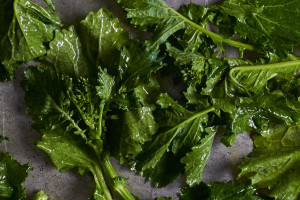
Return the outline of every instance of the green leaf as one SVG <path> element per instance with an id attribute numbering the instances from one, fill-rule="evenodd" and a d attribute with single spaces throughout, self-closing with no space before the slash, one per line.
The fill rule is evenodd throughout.
<path id="1" fill-rule="evenodd" d="M 239 183 L 234 184 L 233 182 L 229 182 L 227 183 L 213 183 L 207 184 L 201 183 L 198 185 L 190 188 L 186 187 L 182 189 L 182 192 L 180 196 L 180 200 L 196 200 L 200 199 L 215 200 L 239 200 L 243 199 L 248 200 L 260 200 L 264 199 L 256 195 L 256 190 L 251 186 L 246 185 Z"/>
<path id="2" fill-rule="evenodd" d="M 129 38 L 129 32 L 121 27 L 117 18 L 113 18 L 111 13 L 110 13 L 105 9 L 101 9 L 96 13 L 90 12 L 85 20 L 81 21 L 78 29 L 81 40 L 83 44 L 85 54 L 90 62 L 96 66 L 97 66 L 103 62 L 107 65 L 115 65 L 119 63 L 117 58 L 124 46 L 128 42 Z"/>
<path id="3" fill-rule="evenodd" d="M 55 11 L 55 7 L 53 3 L 52 4 L 52 0 L 44 0 L 49 7 L 54 11 Z"/>
<path id="4" fill-rule="evenodd" d="M 182 107 L 166 94 L 161 94 L 157 101 L 162 110 L 159 114 L 164 121 L 160 121 L 160 123 L 165 125 L 160 127 L 163 128 L 154 135 L 152 140 L 143 145 L 143 149 L 135 158 L 135 164 L 134 166 L 137 171 L 141 172 L 158 187 L 164 186 L 178 177 L 182 172 L 180 162 L 180 158 L 190 151 L 192 147 L 198 144 L 203 136 L 204 126 L 208 119 L 207 113 L 215 110 L 211 107 L 206 109 L 206 110 L 196 113 L 186 110 Z M 174 168 L 169 170 L 168 177 L 156 176 L 163 171 L 167 172 L 169 167 Z M 171 116 L 168 118 L 165 116 Z M 175 167 L 177 164 L 178 168 Z"/>
<path id="5" fill-rule="evenodd" d="M 127 17 L 131 19 L 131 23 L 139 28 L 144 31 L 155 32 L 155 36 L 150 43 L 151 48 L 155 49 L 161 44 L 165 42 L 171 35 L 178 31 L 186 28 L 190 30 L 189 33 L 193 32 L 197 35 L 203 33 L 211 38 L 216 44 L 220 45 L 224 42 L 237 47 L 253 50 L 254 48 L 253 46 L 237 42 L 238 41 L 229 40 L 206 29 L 206 21 L 196 22 L 187 17 L 191 17 L 193 20 L 197 20 L 200 18 L 193 18 L 193 15 L 189 15 L 186 17 L 183 15 L 188 12 L 183 9 L 183 14 L 177 12 L 168 6 L 167 4 L 160 0 L 118 0 L 122 7 L 128 12 Z M 190 6 L 189 8 L 193 14 L 195 10 L 199 11 L 203 9 L 195 9 L 194 6 Z M 200 15 L 204 13 L 200 11 Z"/>
<path id="6" fill-rule="evenodd" d="M 42 140 L 38 141 L 37 146 L 45 152 L 49 156 L 56 167 L 59 171 L 65 172 L 76 169 L 81 175 L 90 171 L 93 175 L 96 185 L 94 196 L 95 199 L 99 200 L 101 199 L 106 200 L 105 194 L 101 184 L 103 177 L 97 156 L 92 149 L 88 147 L 82 139 L 71 134 L 67 132 L 60 127 L 50 131 L 43 131 L 43 135 Z"/>
<path id="7" fill-rule="evenodd" d="M 4 80 L 11 80 L 14 76 L 14 72 L 20 63 L 25 62 L 25 63 L 45 55 L 47 49 L 45 44 L 52 40 L 54 36 L 54 30 L 59 29 L 61 25 L 58 16 L 47 9 L 39 6 L 30 1 L 24 0 L 17 0 L 13 1 L 5 1 L 4 9 L 8 9 L 3 13 L 7 15 L 4 19 L 10 20 L 1 24 L 5 24 L 0 31 L 0 60 L 3 64 L 0 67 L 1 72 L 7 73 L 6 75 L 0 78 Z"/>
<path id="8" fill-rule="evenodd" d="M 134 25 L 139 26 L 140 29 L 144 31 L 151 31 L 154 26 L 157 34 L 155 34 L 152 44 L 153 48 L 156 48 L 162 43 L 170 36 L 177 31 L 185 28 L 186 26 L 185 22 L 178 16 L 174 10 L 173 10 L 166 4 L 162 1 L 158 0 L 152 0 L 148 1 L 142 0 L 137 1 L 131 0 L 117 0 L 125 9 L 128 12 L 127 17 L 131 19 L 131 23 Z"/>
<path id="9" fill-rule="evenodd" d="M 75 133 L 80 135 L 84 138 L 86 138 L 85 133 L 86 130 L 82 130 L 78 125 L 80 119 L 74 118 L 74 116 L 78 106 L 80 113 L 81 109 L 86 110 L 84 118 L 89 116 L 92 118 L 85 121 L 89 124 L 94 124 L 94 122 L 92 110 L 94 110 L 93 105 L 85 107 L 81 107 L 91 100 L 89 95 L 85 101 L 78 101 L 72 91 L 72 79 L 66 76 L 59 77 L 53 76 L 43 69 L 35 67 L 30 67 L 25 72 L 26 79 L 23 83 L 23 87 L 26 94 L 25 99 L 27 106 L 27 113 L 33 118 L 36 124 L 35 128 L 43 130 L 50 130 L 62 125 L 66 127 L 67 130 L 73 130 Z M 76 86 L 82 86 L 81 90 L 86 92 L 90 89 L 87 84 L 85 86 L 86 80 L 81 79 L 82 83 Z M 70 96 L 76 100 L 74 105 Z M 69 86 L 70 90 L 67 90 Z"/>
<path id="10" fill-rule="evenodd" d="M 39 145 L 51 158 L 59 170 L 68 171 L 76 168 L 81 174 L 90 171 L 93 173 L 96 184 L 96 190 L 94 195 L 94 199 L 102 199 L 111 200 L 112 198 L 105 179 L 103 177 L 104 172 L 107 181 L 115 191 L 122 197 L 126 199 L 133 200 L 132 196 L 128 191 L 124 183 L 115 182 L 118 176 L 110 162 L 107 144 L 102 144 L 106 139 L 105 119 L 108 108 L 108 102 L 113 94 L 111 90 L 115 80 L 107 74 L 106 70 L 99 69 L 97 80 L 84 78 L 75 79 L 65 75 L 54 75 L 39 67 L 31 67 L 26 70 L 23 85 L 26 94 L 25 100 L 28 107 L 27 112 L 35 121 L 34 127 L 39 131 L 44 134 L 44 140 Z"/>
<path id="11" fill-rule="evenodd" d="M 129 92 L 133 90 L 141 84 L 144 84 L 148 82 L 153 73 L 157 71 L 163 67 L 162 58 L 158 57 L 159 51 L 155 50 L 149 50 L 135 41 L 130 43 L 129 47 L 124 47 L 121 53 L 121 57 L 118 70 L 119 70 L 120 87 L 119 91 L 120 93 Z"/>
<path id="12" fill-rule="evenodd" d="M 151 108 L 147 107 L 140 107 L 142 108 L 133 109 L 128 111 L 124 111 L 123 116 L 121 119 L 122 127 L 122 131 L 121 129 L 122 134 L 120 139 L 119 148 L 119 153 L 121 157 L 126 157 L 130 156 L 135 155 L 142 150 L 141 144 L 142 146 L 146 142 L 151 140 L 151 136 L 157 131 L 158 127 L 153 117 Z"/>
<path id="13" fill-rule="evenodd" d="M 231 145 L 235 140 L 236 135 L 245 131 L 254 132 L 258 132 L 262 134 L 268 134 L 270 126 L 274 123 L 278 123 L 283 124 L 290 125 L 300 120 L 300 106 L 299 102 L 295 101 L 294 98 L 279 91 L 275 91 L 271 93 L 266 92 L 261 95 L 257 95 L 250 98 L 244 98 L 242 103 L 235 105 L 237 106 L 235 110 L 231 115 L 227 115 L 227 124 L 226 129 L 227 131 L 221 139 L 222 142 L 227 145 Z"/>
<path id="14" fill-rule="evenodd" d="M 253 185 L 254 185 L 258 188 L 269 188 L 269 196 L 279 199 L 285 200 L 286 199 L 293 200 L 299 199 L 300 193 L 299 187 L 300 183 L 299 178 L 300 173 L 299 169 L 300 163 L 299 155 L 300 149 L 300 129 L 299 125 L 286 126 L 282 125 L 278 125 L 269 126 L 269 133 L 264 137 L 257 135 L 253 137 L 255 147 L 253 153 L 250 154 L 250 157 L 245 158 L 241 165 L 238 167 L 242 170 L 238 177 L 245 176 L 251 179 Z"/>
<path id="15" fill-rule="evenodd" d="M 42 191 L 40 191 L 36 193 L 32 198 L 32 200 L 48 200 L 48 196 Z"/>
<path id="16" fill-rule="evenodd" d="M 19 163 L 7 153 L 0 153 L 0 198 L 2 198 L 14 200 L 21 200 L 25 198 L 25 196 L 26 198 L 25 189 L 22 185 L 23 181 L 24 182 L 28 175 L 28 173 L 31 169 L 28 164 L 22 165 Z"/>
<path id="17" fill-rule="evenodd" d="M 300 14 L 298 1 L 291 1 L 287 0 L 281 1 L 277 0 L 271 1 L 261 1 L 257 0 L 253 1 L 235 0 L 227 0 L 216 6 L 217 9 L 224 14 L 232 16 L 236 18 L 235 31 L 242 37 L 251 39 L 253 43 L 262 44 L 275 49 L 280 52 L 287 50 L 291 51 L 293 47 L 300 44 L 300 24 L 299 20 Z"/>
<path id="18" fill-rule="evenodd" d="M 110 139 L 111 141 L 111 147 L 113 147 L 114 154 L 121 157 L 121 162 L 125 158 L 134 156 L 142 150 L 141 145 L 150 140 L 152 135 L 157 132 L 158 128 L 158 124 L 156 122 L 152 113 L 156 108 L 154 104 L 156 99 L 156 96 L 160 88 L 160 86 L 156 79 L 153 76 L 148 83 L 142 84 L 135 88 L 133 92 L 126 94 L 126 100 L 128 102 L 125 108 L 124 105 L 124 101 L 120 102 L 120 98 L 113 99 L 113 103 L 117 104 L 117 108 L 123 109 L 122 111 L 118 111 L 118 119 L 110 121 L 114 124 L 111 125 L 114 133 Z"/>
<path id="19" fill-rule="evenodd" d="M 41 59 L 45 61 L 47 68 L 55 73 L 59 74 L 63 74 L 78 78 L 81 77 L 88 77 L 90 74 L 92 69 L 90 69 L 88 64 L 84 56 L 81 42 L 75 30 L 74 26 L 70 26 L 68 30 L 55 30 L 55 36 L 54 40 L 50 42 L 50 48 L 47 52 L 46 56 Z"/>
<path id="20" fill-rule="evenodd" d="M 195 146 L 192 148 L 192 152 L 186 154 L 186 156 L 181 159 L 181 162 L 187 166 L 185 166 L 186 182 L 190 185 L 188 186 L 193 186 L 202 182 L 202 176 L 206 162 L 210 154 L 210 152 L 215 135 L 217 130 L 213 128 L 206 128 L 205 130 L 208 134 L 202 139 L 200 144 Z"/>
<path id="21" fill-rule="evenodd" d="M 275 63 L 271 64 L 264 65 L 248 66 L 242 66 L 236 67 L 230 70 L 229 74 L 230 80 L 239 86 L 247 91 L 250 91 L 255 93 L 259 93 L 267 84 L 269 80 L 277 76 L 281 79 L 289 80 L 293 78 L 300 69 L 300 61 L 292 61 Z"/>

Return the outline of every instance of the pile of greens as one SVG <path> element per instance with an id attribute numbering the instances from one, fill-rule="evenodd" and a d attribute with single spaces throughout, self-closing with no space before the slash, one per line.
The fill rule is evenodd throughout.
<path id="1" fill-rule="evenodd" d="M 176 12 L 161 0 L 117 0 L 126 13 L 129 22 L 139 30 L 152 34 L 150 40 L 142 41 L 130 38 L 130 34 L 106 9 L 100 9 L 96 14 L 92 12 L 75 26 L 64 28 L 56 14 L 27 0 L 5 0 L 0 6 L 0 80 L 8 81 L 13 79 L 15 71 L 21 63 L 36 60 L 40 65 L 28 67 L 25 71 L 25 79 L 22 84 L 28 113 L 35 122 L 34 127 L 43 135 L 36 145 L 45 152 L 60 171 L 76 170 L 81 174 L 90 174 L 94 179 L 96 187 L 91 199 L 112 200 L 114 192 L 122 199 L 139 199 L 127 190 L 124 177 L 118 176 L 109 160 L 110 156 L 115 156 L 153 183 L 157 187 L 164 187 L 183 175 L 187 186 L 182 189 L 181 199 L 262 199 L 267 198 L 295 200 L 300 198 L 300 78 L 300 58 L 293 55 L 294 48 L 300 45 L 300 0 L 274 0 L 270 1 L 248 0 L 225 0 L 221 3 L 206 7 L 194 4 L 184 5 Z M 255 150 L 239 165 L 240 173 L 234 182 L 203 184 L 202 177 L 205 165 L 210 153 L 214 137 L 220 127 L 226 127 L 221 140 L 227 146 L 232 145 L 238 134 L 246 131 L 251 132 Z M 175 98 L 159 84 L 170 73 L 176 76 L 175 82 L 184 83 L 185 87 L 180 98 Z M 225 57 L 229 45 L 239 49 L 239 58 Z M 209 25 L 218 27 L 218 34 L 209 30 Z M 54 9 L 54 5 L 46 0 L 50 8 Z"/>

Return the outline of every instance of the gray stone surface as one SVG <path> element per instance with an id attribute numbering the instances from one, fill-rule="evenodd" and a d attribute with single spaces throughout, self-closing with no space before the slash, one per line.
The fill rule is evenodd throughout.
<path id="1" fill-rule="evenodd" d="M 22 163 L 29 163 L 34 169 L 30 173 L 25 185 L 29 197 L 35 192 L 39 190 L 43 190 L 50 196 L 50 200 L 86 200 L 92 192 L 94 187 L 92 179 L 88 176 L 81 176 L 75 173 L 62 173 L 56 170 L 52 163 L 41 151 L 34 147 L 34 143 L 41 135 L 31 128 L 32 120 L 27 116 L 25 111 L 24 94 L 20 86 L 20 83 L 23 77 L 23 72 L 21 68 L 18 73 L 17 79 L 9 83 L 0 83 L 0 127 L 5 135 L 10 137 L 10 141 L 6 142 L 1 146 L 1 150 L 10 152 L 16 159 Z M 213 145 L 212 153 L 205 169 L 204 178 L 205 182 L 218 181 L 227 181 L 232 179 L 234 175 L 236 166 L 241 160 L 246 155 L 252 150 L 252 144 L 248 134 L 240 134 L 235 144 L 231 148 L 227 148 L 219 142 L 220 135 L 217 136 Z M 64 23 L 71 24 L 77 20 L 83 19 L 91 11 L 97 11 L 100 7 L 105 7 L 114 13 L 114 16 L 124 18 L 124 14 L 114 0 L 52 0 L 56 6 L 58 14 Z M 179 180 L 165 188 L 159 189 L 155 189 L 141 177 L 129 171 L 126 166 L 120 166 L 117 160 L 113 159 L 112 160 L 117 172 L 121 175 L 129 178 L 127 182 L 129 190 L 144 200 L 153 199 L 158 196 L 166 197 L 171 196 L 176 198 L 183 180 Z M 176 9 L 182 4 L 186 4 L 191 1 L 183 0 L 165 0 L 169 5 Z M 195 0 L 191 2 L 203 5 L 211 4 L 218 0 Z M 36 0 L 35 2 L 41 3 L 41 0 Z M 235 55 L 234 50 L 230 55 Z"/>

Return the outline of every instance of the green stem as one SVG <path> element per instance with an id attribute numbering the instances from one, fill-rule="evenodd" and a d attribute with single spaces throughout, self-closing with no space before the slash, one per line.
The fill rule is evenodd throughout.
<path id="1" fill-rule="evenodd" d="M 246 49 L 252 51 L 254 51 L 256 48 L 252 45 L 247 44 L 236 41 L 222 37 L 222 36 L 217 34 L 202 27 L 190 20 L 185 17 L 171 8 L 166 4 L 169 9 L 181 19 L 185 22 L 193 27 L 198 30 L 202 32 L 214 40 L 221 42 L 223 42 L 235 47 L 240 48 Z"/>
<path id="2" fill-rule="evenodd" d="M 300 60 L 295 60 L 291 61 L 281 62 L 269 64 L 258 65 L 242 66 L 241 66 L 233 68 L 230 70 L 230 74 L 231 76 L 234 71 L 245 71 L 257 69 L 271 69 L 278 68 L 291 67 L 295 66 L 300 65 Z"/>
<path id="3" fill-rule="evenodd" d="M 105 171 L 109 178 L 114 190 L 119 194 L 122 199 L 127 200 L 135 200 L 135 199 L 128 190 L 124 182 L 116 180 L 119 178 L 119 177 L 112 165 L 109 158 L 109 153 L 106 153 L 102 158 L 101 163 L 102 167 Z"/>
<path id="4" fill-rule="evenodd" d="M 97 164 L 94 165 L 94 171 L 95 169 L 94 173 L 96 177 L 94 177 L 94 178 L 96 182 L 96 184 L 98 184 L 101 188 L 103 191 L 104 196 L 106 200 L 111 200 L 113 199 L 107 186 L 102 172 L 100 168 L 99 168 Z"/>
<path id="5" fill-rule="evenodd" d="M 103 102 L 102 100 L 99 107 L 100 109 L 99 117 L 98 126 L 98 131 L 96 137 L 97 139 L 101 139 L 102 133 L 103 117 L 103 115 L 105 104 L 104 100 Z"/>
<path id="6" fill-rule="evenodd" d="M 116 193 L 121 196 L 123 200 L 135 200 L 135 199 L 128 190 L 124 182 L 118 180 L 119 177 L 111 163 L 109 158 L 110 154 L 106 152 L 102 152 L 100 153 L 97 146 L 92 144 L 90 144 L 91 146 L 94 150 L 98 157 L 100 166 L 103 170 L 105 176 L 108 180 L 110 184 Z M 105 181 L 106 180 L 102 179 L 102 182 L 105 183 Z"/>

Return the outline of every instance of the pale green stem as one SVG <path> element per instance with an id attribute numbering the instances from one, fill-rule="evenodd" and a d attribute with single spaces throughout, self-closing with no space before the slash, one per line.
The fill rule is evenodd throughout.
<path id="1" fill-rule="evenodd" d="M 171 8 L 166 4 L 172 12 L 178 16 L 181 19 L 185 22 L 193 27 L 198 30 L 202 32 L 214 40 L 221 42 L 223 42 L 235 47 L 240 48 L 241 48 L 249 50 L 254 51 L 256 48 L 252 45 L 247 44 L 236 41 L 222 37 L 222 36 L 217 34 L 202 27 L 190 20 L 183 16 L 179 13 L 175 11 L 175 10 Z"/>

